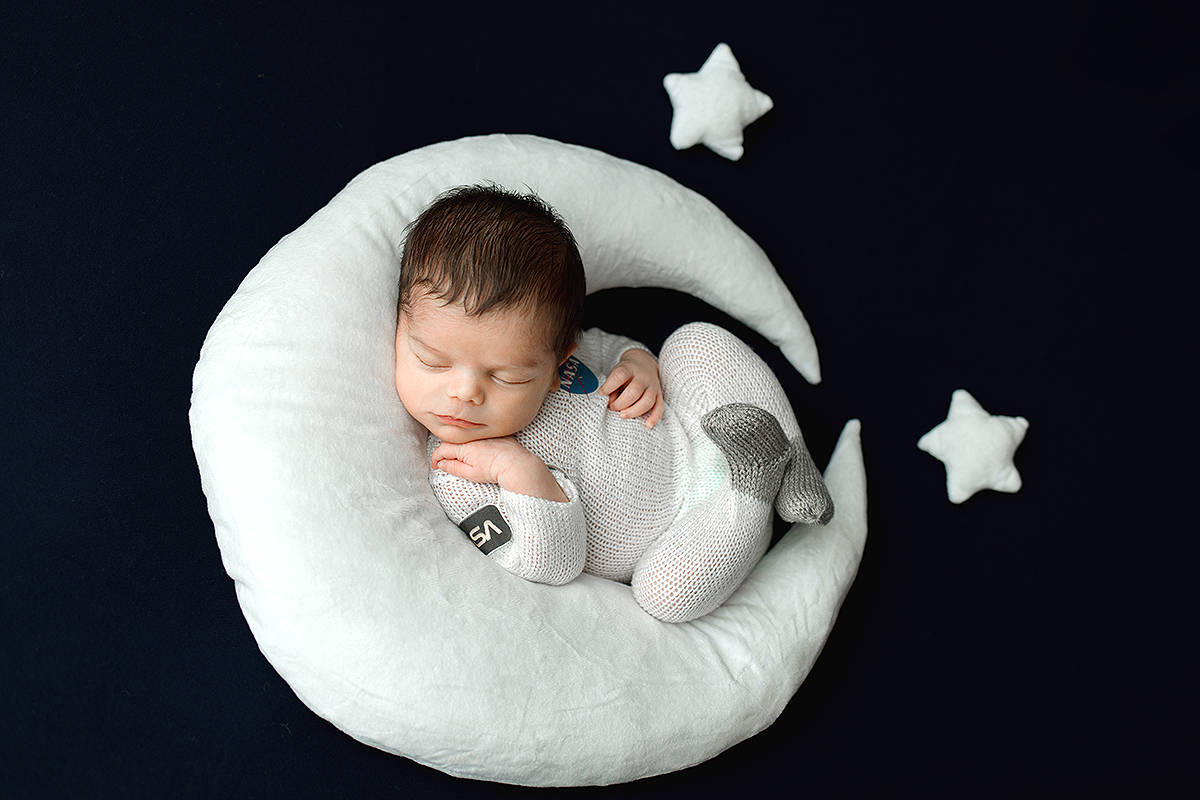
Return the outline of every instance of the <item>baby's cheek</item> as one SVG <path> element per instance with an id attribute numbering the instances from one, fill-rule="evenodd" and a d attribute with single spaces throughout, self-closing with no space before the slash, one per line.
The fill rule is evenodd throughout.
<path id="1" fill-rule="evenodd" d="M 410 415 L 415 417 L 414 410 L 415 399 L 413 390 L 411 385 L 406 381 L 406 377 L 403 373 L 398 371 L 395 380 L 395 390 L 397 395 L 405 409 Z"/>

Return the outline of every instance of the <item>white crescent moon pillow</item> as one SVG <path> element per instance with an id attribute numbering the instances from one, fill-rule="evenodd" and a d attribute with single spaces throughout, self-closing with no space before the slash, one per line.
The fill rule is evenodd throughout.
<path id="1" fill-rule="evenodd" d="M 866 485 L 856 419 L 846 425 L 825 476 L 838 512 L 826 527 L 795 526 L 764 558 L 727 604 L 695 622 L 674 625 L 657 621 L 639 609 L 627 586 L 585 575 L 560 588 L 527 582 L 496 567 L 445 517 L 428 484 L 423 429 L 406 415 L 393 387 L 396 286 L 403 229 L 435 196 L 451 186 L 488 181 L 513 189 L 530 188 L 559 210 L 579 241 L 591 291 L 614 286 L 666 286 L 694 294 L 751 326 L 775 343 L 810 381 L 820 380 L 816 349 L 804 317 L 762 251 L 710 202 L 654 170 L 584 148 L 526 135 L 492 135 L 436 144 L 389 159 L 364 171 L 302 226 L 278 242 L 249 273 L 210 328 L 194 373 L 190 417 L 194 449 L 223 561 L 249 626 L 265 656 L 309 708 L 362 742 L 458 776 L 528 785 L 610 784 L 668 772 L 701 762 L 768 726 L 780 714 L 821 650 L 860 560 L 866 533 Z"/>

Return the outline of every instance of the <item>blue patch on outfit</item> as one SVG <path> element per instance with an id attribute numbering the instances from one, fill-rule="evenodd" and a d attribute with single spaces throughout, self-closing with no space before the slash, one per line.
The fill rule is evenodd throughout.
<path id="1" fill-rule="evenodd" d="M 590 394 L 598 389 L 599 383 L 596 375 L 584 364 L 574 356 L 570 356 L 565 363 L 559 366 L 560 389 L 575 394 Z"/>

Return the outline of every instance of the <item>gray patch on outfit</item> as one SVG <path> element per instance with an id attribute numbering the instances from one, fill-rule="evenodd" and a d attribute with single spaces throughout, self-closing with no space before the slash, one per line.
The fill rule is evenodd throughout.
<path id="1" fill-rule="evenodd" d="M 768 503 L 775 499 L 789 452 L 789 442 L 778 421 L 772 414 L 756 406 L 744 403 L 730 403 L 706 413 L 701 421 L 702 428 L 711 440 L 721 449 L 730 465 L 732 483 L 735 490 Z"/>
<path id="2" fill-rule="evenodd" d="M 825 525 L 833 516 L 834 506 L 820 471 L 813 461 L 801 436 L 789 442 L 777 419 L 764 409 L 745 403 L 731 403 L 706 413 L 701 422 L 702 428 L 713 442 L 721 449 L 730 465 L 732 484 L 737 491 L 769 503 L 773 501 L 777 512 L 786 521 Z"/>

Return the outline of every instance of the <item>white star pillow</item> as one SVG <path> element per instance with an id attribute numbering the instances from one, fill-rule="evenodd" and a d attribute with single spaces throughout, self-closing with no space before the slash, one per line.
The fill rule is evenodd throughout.
<path id="1" fill-rule="evenodd" d="M 728 44 L 719 43 L 698 72 L 685 74 L 673 73 L 664 76 L 663 83 L 674 108 L 669 142 L 679 151 L 701 142 L 718 154 L 732 160 L 739 160 L 743 154 L 743 129 L 773 107 L 772 98 L 748 85 Z"/>
<path id="2" fill-rule="evenodd" d="M 1021 479 L 1013 463 L 1013 455 L 1025 436 L 1029 423 L 1025 418 L 991 415 L 965 390 L 960 389 L 953 392 L 947 419 L 922 436 L 917 447 L 942 461 L 946 466 L 948 498 L 952 503 L 961 503 L 982 488 L 1011 493 L 1021 489 Z"/>

